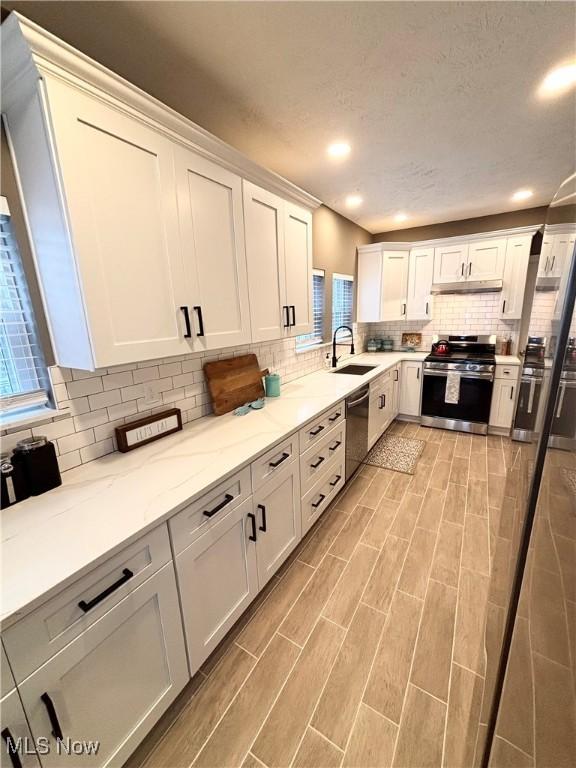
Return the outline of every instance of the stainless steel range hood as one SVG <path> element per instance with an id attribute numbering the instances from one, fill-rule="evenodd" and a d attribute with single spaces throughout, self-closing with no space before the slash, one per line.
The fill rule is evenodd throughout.
<path id="1" fill-rule="evenodd" d="M 498 292 L 502 291 L 503 285 L 503 280 L 493 280 L 475 281 L 470 280 L 451 283 L 434 284 L 431 289 L 432 294 L 476 293 L 485 292 Z"/>

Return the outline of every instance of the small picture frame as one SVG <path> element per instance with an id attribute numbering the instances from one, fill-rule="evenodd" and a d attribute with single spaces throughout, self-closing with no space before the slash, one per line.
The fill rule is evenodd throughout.
<path id="1" fill-rule="evenodd" d="M 172 408 L 134 421 L 116 428 L 115 433 L 119 452 L 127 452 L 146 444 L 153 442 L 175 432 L 182 430 L 181 410 L 177 408 Z"/>

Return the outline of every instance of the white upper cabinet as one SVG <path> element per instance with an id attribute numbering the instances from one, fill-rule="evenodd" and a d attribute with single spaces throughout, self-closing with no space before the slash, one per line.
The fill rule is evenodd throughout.
<path id="1" fill-rule="evenodd" d="M 431 288 L 433 280 L 434 262 L 434 248 L 417 248 L 410 251 L 408 280 L 407 315 L 407 320 L 427 320 L 431 318 L 432 306 Z"/>
<path id="2" fill-rule="evenodd" d="M 87 370 L 307 333 L 312 327 L 312 214 L 319 201 L 280 177 L 260 167 L 229 146 L 15 13 L 2 24 L 2 107 L 29 226 L 40 287 L 57 365 Z M 254 295 L 252 307 L 249 300 L 242 179 L 267 187 L 258 203 L 247 198 L 246 219 Z"/>
<path id="3" fill-rule="evenodd" d="M 543 239 L 539 259 L 538 270 L 537 277 L 549 277 L 549 270 L 554 242 L 554 235 L 545 232 Z"/>
<path id="4" fill-rule="evenodd" d="M 466 279 L 466 275 L 468 256 L 468 244 L 460 244 L 456 245 L 447 245 L 434 248 L 434 284 L 459 282 Z"/>
<path id="5" fill-rule="evenodd" d="M 499 238 L 497 239 L 482 240 L 469 243 L 466 271 L 466 279 L 471 280 L 499 280 L 503 278 L 505 260 L 506 256 L 506 238 Z"/>
<path id="6" fill-rule="evenodd" d="M 284 203 L 281 198 L 248 182 L 244 182 L 243 188 L 246 248 L 252 336 L 254 341 L 266 341 L 281 338 L 289 325 L 288 308 L 286 297 L 285 262 L 284 257 Z"/>
<path id="7" fill-rule="evenodd" d="M 357 318 L 358 322 L 367 322 L 390 321 L 406 319 L 408 286 L 408 270 L 409 254 L 408 250 L 386 250 L 381 246 L 369 246 L 359 249 L 358 264 L 358 279 Z"/>
<path id="8" fill-rule="evenodd" d="M 64 303 L 84 301 L 86 330 L 91 343 L 92 367 L 100 367 L 183 353 L 190 351 L 179 306 L 186 300 L 185 280 L 179 244 L 171 143 L 159 133 L 106 104 L 55 79 L 47 78 L 46 85 L 51 124 L 58 160 L 73 252 L 65 262 L 63 253 L 57 265 L 40 256 L 39 264 L 53 330 L 60 331 Z M 70 273 L 76 273 L 81 287 L 64 295 Z M 58 363 L 74 365 L 76 360 L 63 352 Z M 83 323 L 66 328 L 71 338 L 79 333 Z M 38 237 L 48 237 L 49 224 L 46 220 Z M 39 241 L 36 252 L 44 253 Z"/>
<path id="9" fill-rule="evenodd" d="M 501 296 L 501 318 L 510 320 L 521 319 L 532 237 L 528 235 L 521 236 L 508 238 L 506 245 L 505 266 L 503 280 L 503 288 Z"/>
<path id="10" fill-rule="evenodd" d="M 205 350 L 249 343 L 250 337 L 249 309 L 244 238 L 242 195 L 242 182 L 240 177 L 184 148 L 175 147 L 175 160 L 181 245 L 189 292 L 188 299 L 182 304 L 187 307 L 195 349 Z"/>
<path id="11" fill-rule="evenodd" d="M 307 210 L 287 202 L 284 209 L 284 238 L 286 301 L 289 313 L 289 334 L 294 336 L 311 332 L 313 319 L 312 288 L 312 214 Z M 266 290 L 266 286 L 262 285 L 262 290 Z"/>

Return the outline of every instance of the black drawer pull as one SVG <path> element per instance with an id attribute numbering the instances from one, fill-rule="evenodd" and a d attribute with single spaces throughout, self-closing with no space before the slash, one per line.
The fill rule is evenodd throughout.
<path id="1" fill-rule="evenodd" d="M 88 602 L 82 600 L 78 603 L 78 607 L 85 613 L 89 611 L 119 588 L 133 577 L 134 573 L 128 568 L 124 568 L 122 572 L 124 575 L 98 595 Z"/>
<path id="2" fill-rule="evenodd" d="M 337 475 L 333 481 L 331 483 L 330 481 L 330 486 L 334 487 L 335 486 L 336 486 L 341 479 L 341 475 Z"/>
<path id="3" fill-rule="evenodd" d="M 223 508 L 229 504 L 234 498 L 234 496 L 230 494 L 226 494 L 224 500 L 219 504 L 211 510 L 206 510 L 202 513 L 209 518 L 213 516 Z"/>
<path id="4" fill-rule="evenodd" d="M 341 414 L 342 413 L 338 412 L 333 415 L 334 416 L 329 417 L 328 421 L 332 422 L 338 419 L 341 415 Z"/>
<path id="5" fill-rule="evenodd" d="M 260 531 L 265 532 L 267 531 L 266 509 L 265 505 L 264 504 L 258 504 L 257 507 L 262 513 L 262 525 L 258 527 Z"/>
<path id="6" fill-rule="evenodd" d="M 22 768 L 22 764 L 18 753 L 18 749 L 9 729 L 5 727 L 1 732 L 1 737 L 6 743 L 6 751 L 10 758 L 13 768 Z"/>
<path id="7" fill-rule="evenodd" d="M 325 459 L 325 457 L 321 456 L 319 456 L 318 460 L 316 463 L 312 463 L 310 466 L 310 467 L 315 469 L 319 467 L 323 462 Z"/>
<path id="8" fill-rule="evenodd" d="M 252 528 L 252 532 L 250 536 L 248 537 L 250 541 L 254 541 L 255 542 L 257 541 L 256 524 L 256 518 L 254 513 L 248 513 L 248 518 L 250 519 Z"/>
<path id="9" fill-rule="evenodd" d="M 288 458 L 289 458 L 290 454 L 286 452 L 284 452 L 278 460 L 274 462 L 269 462 L 269 466 L 273 468 L 276 468 Z"/>
<path id="10" fill-rule="evenodd" d="M 314 430 L 312 430 L 308 433 L 312 436 L 317 436 L 320 432 L 324 430 L 324 425 L 320 425 Z"/>
<path id="11" fill-rule="evenodd" d="M 317 502 L 311 504 L 313 505 L 310 505 L 314 508 L 316 508 L 320 506 L 320 505 L 324 500 L 326 498 L 324 494 L 320 494 L 320 496 Z"/>
<path id="12" fill-rule="evenodd" d="M 199 330 L 197 334 L 196 333 L 197 337 L 205 337 L 201 305 L 192 307 L 197 313 Z"/>
<path id="13" fill-rule="evenodd" d="M 285 314 L 285 322 L 283 327 L 286 328 L 290 328 L 289 307 L 286 305 L 283 306 L 283 311 Z"/>
<path id="14" fill-rule="evenodd" d="M 292 318 L 290 326 L 293 327 L 296 325 L 296 320 L 295 305 L 290 305 L 290 309 L 292 314 Z"/>
<path id="15" fill-rule="evenodd" d="M 189 310 L 187 306 L 181 306 L 180 309 L 183 313 L 185 322 L 186 329 L 186 333 L 184 334 L 184 338 L 191 338 L 192 334 L 191 329 L 189 313 Z"/>
<path id="16" fill-rule="evenodd" d="M 329 446 L 329 450 L 331 451 L 335 451 L 342 443 L 342 441 L 337 441 L 334 446 Z"/>
<path id="17" fill-rule="evenodd" d="M 52 730 L 52 736 L 56 739 L 63 740 L 63 735 L 55 708 L 51 698 L 46 691 L 40 697 L 47 710 Z"/>

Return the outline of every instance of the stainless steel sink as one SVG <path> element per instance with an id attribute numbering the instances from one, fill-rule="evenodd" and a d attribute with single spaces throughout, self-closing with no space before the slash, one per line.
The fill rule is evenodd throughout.
<path id="1" fill-rule="evenodd" d="M 340 368 L 335 369 L 332 373 L 340 374 L 357 375 L 361 376 L 367 373 L 378 366 L 370 365 L 349 364 Z"/>

